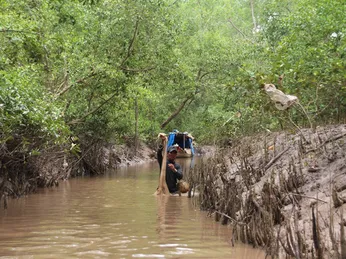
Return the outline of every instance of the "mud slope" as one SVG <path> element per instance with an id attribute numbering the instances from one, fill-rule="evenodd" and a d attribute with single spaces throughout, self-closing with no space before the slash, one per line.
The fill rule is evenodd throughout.
<path id="1" fill-rule="evenodd" d="M 190 180 L 199 183 L 201 203 L 202 209 L 208 210 L 215 215 L 216 220 L 221 220 L 222 224 L 231 223 L 234 227 L 234 238 L 251 244 L 266 247 L 269 254 L 282 257 L 285 253 L 297 258 L 340 258 L 342 244 L 346 243 L 343 238 L 342 209 L 346 200 L 346 125 L 318 127 L 314 130 L 310 129 L 302 129 L 294 133 L 288 132 L 272 133 L 245 138 L 239 141 L 232 147 L 222 150 L 196 169 L 195 174 L 199 177 Z"/>

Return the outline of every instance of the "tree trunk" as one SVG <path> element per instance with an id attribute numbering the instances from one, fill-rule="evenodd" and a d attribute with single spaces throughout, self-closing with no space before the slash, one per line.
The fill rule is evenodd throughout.
<path id="1" fill-rule="evenodd" d="M 135 100 L 135 141 L 134 146 L 135 150 L 134 154 L 137 155 L 138 145 L 138 100 L 136 95 Z"/>
<path id="2" fill-rule="evenodd" d="M 184 107 L 188 101 L 192 99 L 192 96 L 188 97 L 180 104 L 180 105 L 170 116 L 166 121 L 161 124 L 161 129 L 162 129 L 173 119 L 179 114 Z"/>

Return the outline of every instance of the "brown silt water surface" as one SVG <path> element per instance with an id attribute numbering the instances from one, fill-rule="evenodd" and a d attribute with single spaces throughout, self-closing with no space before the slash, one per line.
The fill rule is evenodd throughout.
<path id="1" fill-rule="evenodd" d="M 231 245 L 231 228 L 216 222 L 204 212 L 200 211 L 196 203 L 196 199 L 190 199 L 186 197 L 173 196 L 167 197 L 153 195 L 157 186 L 159 170 L 157 163 L 148 163 L 144 165 L 118 169 L 103 176 L 91 178 L 87 177 L 74 179 L 60 183 L 59 187 L 41 190 L 37 193 L 17 200 L 10 200 L 8 210 L 0 209 L 0 258 L 125 258 L 233 258 L 240 259 L 265 258 L 264 252 L 247 245 L 239 244 Z M 185 169 L 188 165 L 181 162 Z"/>

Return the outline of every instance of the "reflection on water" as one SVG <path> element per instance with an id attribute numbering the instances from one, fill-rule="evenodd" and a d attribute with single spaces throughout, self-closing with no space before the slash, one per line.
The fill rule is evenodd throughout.
<path id="1" fill-rule="evenodd" d="M 193 204 L 194 200 L 186 197 L 153 196 L 158 183 L 158 167 L 156 163 L 149 163 L 144 165 L 126 168 L 122 168 L 101 177 L 72 179 L 61 183 L 58 188 L 40 190 L 40 192 L 21 199 L 10 201 L 8 210 L 0 209 L 0 258 L 245 258 L 264 258 L 264 252 L 241 244 L 231 247 L 231 229 L 215 222 Z M 180 161 L 185 171 L 190 166 L 188 162 Z"/>

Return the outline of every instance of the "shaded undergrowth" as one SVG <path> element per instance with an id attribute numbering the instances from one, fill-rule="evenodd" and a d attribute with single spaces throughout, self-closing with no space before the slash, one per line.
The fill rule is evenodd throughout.
<path id="1" fill-rule="evenodd" d="M 58 186 L 60 181 L 66 180 L 72 177 L 89 175 L 90 176 L 98 175 L 102 174 L 109 169 L 117 167 L 121 165 L 127 165 L 131 162 L 139 162 L 144 153 L 146 155 L 145 159 L 151 155 L 143 145 L 139 145 L 137 153 L 132 143 L 127 143 L 123 145 L 112 145 L 99 140 L 80 139 L 64 145 L 53 145 L 43 148 L 39 140 L 31 140 L 31 145 L 23 148 L 23 138 L 17 139 L 11 139 L 0 144 L 0 201 L 1 207 L 6 209 L 9 198 L 18 198 L 37 191 L 38 188 L 44 188 Z M 33 152 L 38 149 L 40 152 Z"/>
<path id="2" fill-rule="evenodd" d="M 71 148 L 67 145 L 63 146 L 51 146 L 47 148 L 41 148 L 39 153 L 34 154 L 35 147 L 32 146 L 23 150 L 22 139 L 12 139 L 0 145 L 0 167 L 1 171 L 0 178 L 0 200 L 1 204 L 6 210 L 9 198 L 17 198 L 37 191 L 38 188 L 44 188 L 58 186 L 61 180 L 66 180 L 70 177 L 84 175 L 94 175 L 103 173 L 107 168 L 108 164 L 106 165 L 104 161 L 104 145 L 98 142 L 88 143 L 80 145 L 76 152 L 71 152 Z M 116 164 L 119 161 L 114 156 L 111 160 Z"/>

